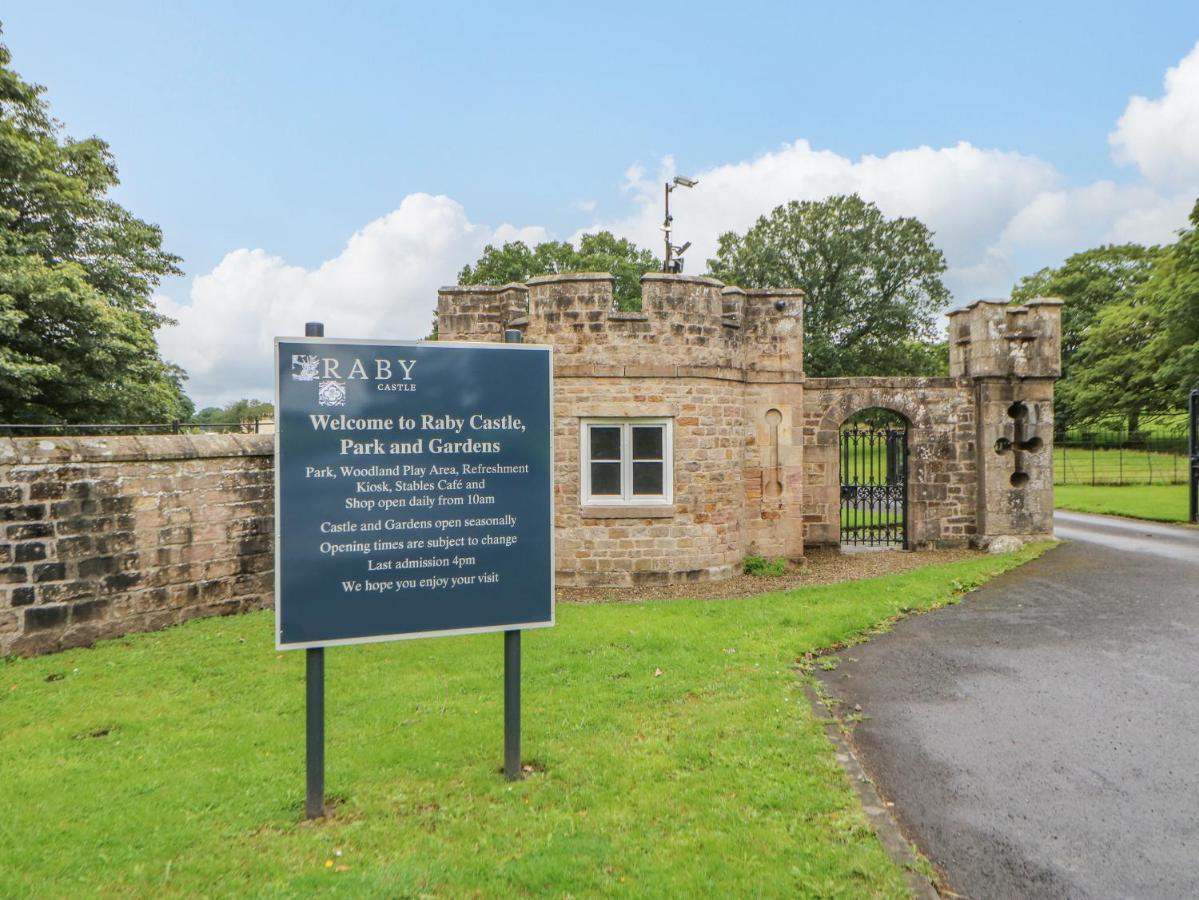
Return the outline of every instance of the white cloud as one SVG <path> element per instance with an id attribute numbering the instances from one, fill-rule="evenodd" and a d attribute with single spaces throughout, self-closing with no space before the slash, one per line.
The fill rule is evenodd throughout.
<path id="1" fill-rule="evenodd" d="M 856 192 L 876 203 L 888 216 L 916 216 L 932 228 L 954 271 L 951 276 L 983 263 L 987 249 L 1017 212 L 1042 192 L 1055 189 L 1060 179 L 1052 167 L 1043 161 L 1017 153 L 979 149 L 966 142 L 940 149 L 923 147 L 853 160 L 827 150 L 816 150 L 805 140 L 800 140 L 752 160 L 686 173 L 700 181 L 696 188 L 674 190 L 671 201 L 676 241 L 691 240 L 687 270 L 700 273 L 714 254 L 718 236 L 727 230 L 744 231 L 762 214 L 789 200 L 821 199 L 832 194 Z M 625 218 L 596 222 L 579 232 L 607 228 L 661 253 L 662 183 L 674 175 L 674 161 L 667 156 L 652 179 L 639 164 L 628 169 L 624 189 L 634 198 L 635 209 Z"/>
<path id="2" fill-rule="evenodd" d="M 247 396 L 266 399 L 273 394 L 271 363 L 273 337 L 302 334 L 305 321 L 324 321 L 328 335 L 415 339 L 428 335 L 438 287 L 453 282 L 461 265 L 477 258 L 486 243 L 520 239 L 533 243 L 547 238 L 545 229 L 504 226 L 493 229 L 471 223 L 460 204 L 447 197 L 412 193 L 393 212 L 370 223 L 353 235 L 339 255 L 311 271 L 260 250 L 238 249 L 227 254 L 212 272 L 194 279 L 187 305 L 162 296 L 156 298 L 162 311 L 179 321 L 159 334 L 164 358 L 183 366 L 190 376 L 186 390 L 202 406 Z"/>
<path id="3" fill-rule="evenodd" d="M 1171 240 L 1173 233 L 1184 224 L 1190 207 L 1189 195 L 1160 193 L 1150 185 L 1118 185 L 1110 181 L 1101 181 L 1081 188 L 1041 192 L 1010 220 L 999 243 L 1008 247 L 1067 254 L 1103 243 L 1135 242 L 1158 243 Z"/>
<path id="4" fill-rule="evenodd" d="M 1199 45 L 1165 76 L 1165 94 L 1158 100 L 1133 97 L 1110 138 L 1115 161 L 1136 163 L 1143 179 L 1128 185 L 1105 180 L 1074 187 L 1052 165 L 1035 157 L 1014 152 L 979 148 L 965 142 L 942 148 L 921 147 L 853 160 L 828 150 L 818 150 L 802 139 L 753 159 L 686 173 L 701 182 L 694 190 L 675 190 L 671 199 L 675 241 L 691 240 L 687 270 L 701 273 L 715 251 L 719 234 L 729 230 L 743 232 L 761 215 L 788 201 L 821 199 L 833 194 L 855 192 L 876 203 L 887 216 L 915 216 L 930 227 L 947 260 L 946 282 L 958 303 L 980 296 L 1005 296 L 1019 275 L 1056 263 L 1075 251 L 1110 242 L 1165 243 L 1182 227 L 1199 191 Z M 674 158 L 664 157 L 652 178 L 639 163 L 627 169 L 623 189 L 634 206 L 624 217 L 595 221 L 575 234 L 606 228 L 661 253 L 662 183 L 676 174 Z"/>
<path id="5" fill-rule="evenodd" d="M 1115 161 L 1137 165 L 1142 178 L 1127 185 L 1105 180 L 1074 186 L 1049 163 L 1029 155 L 960 143 L 943 148 L 921 147 L 852 159 L 799 140 L 752 159 L 685 172 L 701 182 L 694 190 L 680 189 L 672 194 L 676 242 L 691 241 L 687 271 L 703 272 L 722 232 L 746 230 L 758 217 L 784 202 L 855 192 L 876 203 L 887 216 L 916 216 L 932 229 L 950 267 L 945 280 L 959 303 L 981 296 L 1005 296 L 1018 277 L 1080 250 L 1106 242 L 1166 243 L 1182 227 L 1199 191 L 1199 44 L 1167 75 L 1160 99 L 1132 98 L 1109 139 Z M 272 382 L 269 359 L 273 336 L 298 333 L 306 320 L 325 320 L 330 334 L 417 338 L 428 332 L 437 286 L 452 281 L 463 263 L 477 258 L 485 244 L 520 239 L 533 243 L 551 237 L 545 229 L 471 224 L 462 206 L 448 197 L 412 194 L 395 211 L 361 228 L 337 257 L 310 271 L 260 250 L 232 250 L 213 271 L 194 280 L 186 305 L 158 297 L 161 308 L 180 322 L 160 335 L 164 356 L 190 372 L 189 393 L 202 405 L 245 396 L 269 397 Z M 630 211 L 624 216 L 597 219 L 574 234 L 607 228 L 661 254 L 662 183 L 675 175 L 675 159 L 666 155 L 651 176 L 640 162 L 628 166 L 620 190 Z M 584 215 L 595 211 L 596 200 L 579 200 L 574 206 Z"/>
<path id="6" fill-rule="evenodd" d="M 1154 100 L 1138 96 L 1131 98 L 1109 139 L 1115 159 L 1119 162 L 1135 164 L 1150 182 L 1177 189 L 1193 189 L 1199 186 L 1199 42 L 1188 55 L 1166 73 L 1163 96 Z"/>

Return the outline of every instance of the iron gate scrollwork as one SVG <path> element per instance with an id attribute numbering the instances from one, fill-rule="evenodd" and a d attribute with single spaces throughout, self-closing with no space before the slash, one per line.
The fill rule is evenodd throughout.
<path id="1" fill-rule="evenodd" d="M 908 448 L 906 427 L 892 424 L 881 425 L 870 422 L 856 422 L 842 427 L 840 434 L 840 533 L 842 545 L 857 546 L 906 547 L 908 510 L 907 493 Z"/>

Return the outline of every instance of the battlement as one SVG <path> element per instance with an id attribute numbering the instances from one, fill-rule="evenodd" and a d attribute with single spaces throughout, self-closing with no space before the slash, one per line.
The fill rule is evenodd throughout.
<path id="1" fill-rule="evenodd" d="M 1057 378 L 1061 373 L 1060 346 L 1062 300 L 1054 298 L 1040 298 L 1016 307 L 1003 300 L 981 300 L 949 313 L 950 373 L 951 377 Z"/>
<path id="2" fill-rule="evenodd" d="M 575 273 L 535 277 L 527 283 L 502 286 L 461 286 L 442 288 L 438 301 L 439 337 L 443 340 L 500 341 L 506 328 L 521 329 L 526 342 L 553 345 L 562 364 L 602 367 L 636 365 L 734 369 L 749 373 L 783 373 L 796 378 L 803 376 L 803 291 L 789 289 L 745 291 L 710 278 L 657 273 L 642 276 L 642 311 L 619 311 L 614 299 L 614 278 L 606 273 Z"/>
<path id="3" fill-rule="evenodd" d="M 484 341 L 503 341 L 503 331 L 517 318 L 525 315 L 528 305 L 527 286 L 515 283 L 502 286 L 466 286 L 446 287 L 439 290 L 437 312 L 439 337 L 443 340 Z"/>

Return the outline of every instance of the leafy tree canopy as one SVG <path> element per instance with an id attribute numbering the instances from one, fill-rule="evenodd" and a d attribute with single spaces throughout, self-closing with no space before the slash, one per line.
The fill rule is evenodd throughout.
<path id="1" fill-rule="evenodd" d="M 1146 301 L 1138 291 L 1129 299 L 1113 303 L 1099 309 L 1073 355 L 1070 376 L 1059 382 L 1056 393 L 1059 405 L 1069 412 L 1069 422 L 1092 422 L 1115 418 L 1123 419 L 1129 432 L 1137 432 L 1144 411 L 1166 411 L 1170 406 L 1169 393 L 1159 380 L 1152 347 L 1154 336 L 1162 326 L 1162 310 Z"/>
<path id="2" fill-rule="evenodd" d="M 1045 268 L 1021 279 L 1012 292 L 1012 301 L 1022 303 L 1040 297 L 1056 297 L 1066 301 L 1062 313 L 1062 351 L 1064 371 L 1068 372 L 1071 358 L 1100 311 L 1111 304 L 1130 300 L 1141 285 L 1147 280 L 1160 253 L 1160 248 L 1131 244 L 1101 246 L 1072 255 L 1059 268 Z"/>
<path id="3" fill-rule="evenodd" d="M 185 373 L 160 359 L 154 331 L 166 321 L 155 309 L 150 296 L 162 277 L 179 273 L 177 257 L 162 250 L 159 227 L 138 219 L 106 195 L 118 183 L 116 166 L 107 145 L 97 138 L 74 140 L 61 137 L 61 125 L 50 117 L 41 87 L 25 82 L 11 67 L 10 51 L 0 44 L 0 420 L 26 422 L 166 421 L 189 416 L 192 407 L 180 388 Z"/>
<path id="4" fill-rule="evenodd" d="M 928 228 L 915 218 L 886 219 L 876 206 L 855 195 L 836 196 L 820 201 L 793 201 L 760 218 L 743 236 L 729 231 L 720 238 L 716 257 L 708 262 L 711 273 L 722 281 L 748 288 L 797 287 L 805 290 L 805 369 L 812 376 L 940 374 L 948 362 L 943 351 L 928 347 L 936 338 L 936 316 L 950 299 L 941 277 L 947 265 Z"/>
<path id="5" fill-rule="evenodd" d="M 1190 227 L 1180 231 L 1178 241 L 1164 247 L 1106 246 L 1074 255 L 1060 269 L 1044 270 L 1022 280 L 1012 295 L 1021 302 L 1035 295 L 1061 296 L 1067 303 L 1063 309 L 1063 378 L 1058 387 L 1058 404 L 1071 421 L 1092 422 L 1121 417 L 1129 431 L 1137 431 L 1144 416 L 1182 409 L 1189 389 L 1199 385 L 1199 201 L 1190 214 Z"/>
<path id="6" fill-rule="evenodd" d="M 196 423 L 236 425 L 252 423 L 256 420 L 273 418 L 274 410 L 271 403 L 253 399 L 241 399 L 229 403 L 222 407 L 206 407 L 195 414 L 191 421 Z"/>
<path id="7" fill-rule="evenodd" d="M 1117 356 L 1127 365 L 1126 353 L 1136 352 L 1129 341 L 1148 339 L 1143 332 L 1144 314 L 1125 313 L 1109 315 L 1084 356 L 1088 373 L 1076 384 L 1079 364 L 1085 361 L 1078 355 L 1087 336 L 1095 330 L 1102 315 L 1109 307 L 1132 304 L 1140 287 L 1146 282 L 1161 251 L 1158 247 L 1125 244 L 1103 246 L 1074 254 L 1058 268 L 1045 268 L 1021 279 L 1012 292 L 1012 301 L 1021 303 L 1040 297 L 1056 297 L 1066 301 L 1062 311 L 1062 380 L 1057 391 L 1056 421 L 1063 426 L 1077 419 L 1095 418 L 1097 399 L 1110 375 L 1114 375 L 1098 347 L 1116 339 L 1119 321 L 1133 329 L 1123 336 L 1124 346 Z M 1149 378 L 1124 394 L 1120 409 L 1109 403 L 1103 416 L 1136 420 L 1147 402 L 1154 402 L 1153 379 Z"/>
<path id="8" fill-rule="evenodd" d="M 459 274 L 459 283 L 499 285 L 515 282 L 522 282 L 539 275 L 587 271 L 612 273 L 615 280 L 615 297 L 621 309 L 640 309 L 640 277 L 647 272 L 660 270 L 662 263 L 649 250 L 639 249 L 631 241 L 616 238 L 610 231 L 595 233 L 582 235 L 577 250 L 570 242 L 546 241 L 531 248 L 522 241 L 507 242 L 502 247 L 486 246 L 482 257 L 472 266 L 466 265 Z"/>
<path id="9" fill-rule="evenodd" d="M 1199 199 L 1189 215 L 1190 227 L 1181 231 L 1177 242 L 1167 248 L 1140 292 L 1146 305 L 1161 310 L 1163 325 L 1151 341 L 1151 355 L 1158 363 L 1158 381 L 1165 391 L 1171 408 L 1183 406 L 1191 389 L 1199 389 Z"/>

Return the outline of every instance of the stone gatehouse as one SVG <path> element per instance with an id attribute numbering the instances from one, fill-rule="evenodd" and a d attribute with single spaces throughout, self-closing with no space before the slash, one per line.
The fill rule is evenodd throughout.
<path id="1" fill-rule="evenodd" d="M 447 287 L 438 293 L 439 339 L 500 342 L 506 330 L 519 330 L 524 341 L 554 346 L 557 581 L 567 586 L 722 578 L 737 572 L 748 554 L 799 560 L 810 546 L 839 544 L 842 536 L 842 425 L 855 413 L 878 408 L 902 418 L 906 443 L 901 476 L 904 546 L 913 549 L 965 546 L 1002 547 L 1052 534 L 1053 384 L 1060 371 L 1060 300 L 1045 299 L 1014 307 L 1003 301 L 980 301 L 950 314 L 950 376 L 946 378 L 806 378 L 803 369 L 803 294 L 795 290 L 743 290 L 708 278 L 661 274 L 644 275 L 642 312 L 621 312 L 614 303 L 612 276 L 583 273 L 534 278 L 527 284 Z"/>
<path id="2" fill-rule="evenodd" d="M 563 586 L 718 578 L 735 573 L 749 554 L 799 559 L 808 547 L 842 542 L 845 520 L 862 510 L 848 502 L 846 420 L 865 410 L 883 410 L 903 424 L 904 451 L 863 489 L 902 493 L 903 544 L 912 548 L 973 545 L 996 548 L 1052 533 L 1052 385 L 1059 372 L 1060 302 L 1042 299 L 1021 307 L 983 301 L 950 315 L 951 378 L 815 378 L 803 375 L 803 296 L 797 291 L 745 291 L 703 278 L 651 274 L 643 279 L 643 312 L 616 312 L 610 275 L 578 274 L 535 279 L 525 286 L 445 288 L 438 299 L 441 338 L 499 342 L 507 328 L 555 348 L 556 569 Z M 273 445 L 270 435 L 0 438 L 0 655 L 42 653 L 205 616 L 262 608 L 272 603 Z"/>

